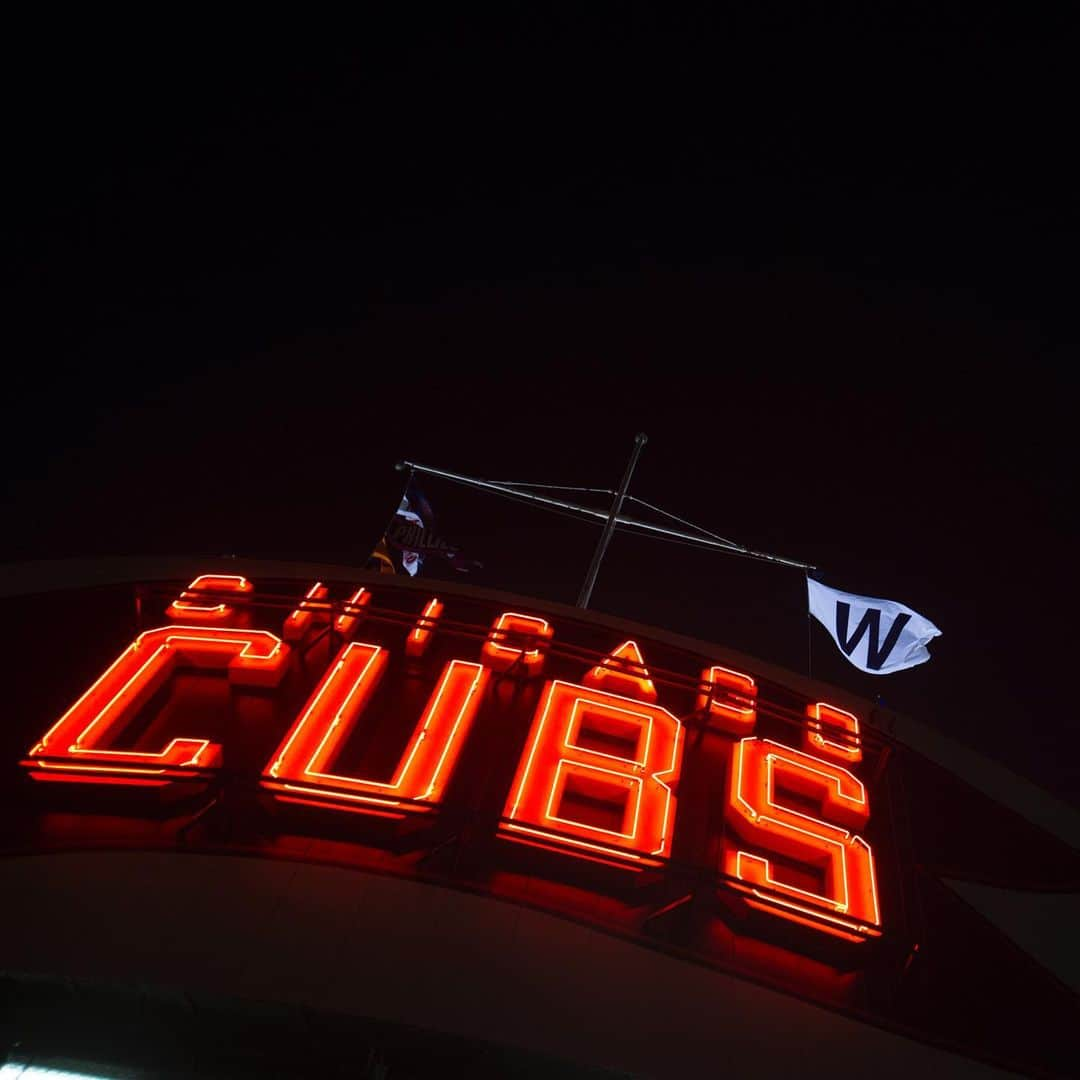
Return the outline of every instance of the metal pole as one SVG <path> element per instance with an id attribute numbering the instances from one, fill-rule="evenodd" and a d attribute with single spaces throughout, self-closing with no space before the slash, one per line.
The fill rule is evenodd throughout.
<path id="1" fill-rule="evenodd" d="M 577 606 L 584 609 L 588 607 L 600 566 L 615 529 L 617 517 L 621 510 L 632 475 L 641 452 L 647 440 L 645 433 L 638 433 L 635 437 L 634 446 L 618 491 L 614 500 L 577 601 Z"/>

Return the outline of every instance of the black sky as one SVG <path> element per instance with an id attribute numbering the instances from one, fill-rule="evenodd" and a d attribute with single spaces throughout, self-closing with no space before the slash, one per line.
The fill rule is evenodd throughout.
<path id="1" fill-rule="evenodd" d="M 5 77 L 7 354 L 3 558 L 177 551 L 362 558 L 400 493 L 399 457 L 493 477 L 613 486 L 637 429 L 651 436 L 633 485 L 639 495 L 744 543 L 819 563 L 831 585 L 908 602 L 944 629 L 928 666 L 885 679 L 859 675 L 815 630 L 814 674 L 918 715 L 1075 801 L 1073 556 L 1076 237 L 1072 58 L 1065 26 L 948 23 L 913 13 L 870 27 L 777 8 L 754 20 L 700 14 L 425 22 L 422 17 L 338 27 L 102 24 L 18 27 Z M 805 595 L 800 575 L 618 536 L 600 578 L 593 606 L 743 648 L 800 670 L 806 663 Z M 575 597 L 596 533 L 560 519 L 434 484 L 427 489 L 446 529 L 487 565 L 479 583 L 568 601 Z"/>

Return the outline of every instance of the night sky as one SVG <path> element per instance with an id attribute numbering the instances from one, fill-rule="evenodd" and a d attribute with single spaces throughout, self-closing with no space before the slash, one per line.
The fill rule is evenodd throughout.
<path id="1" fill-rule="evenodd" d="M 942 628 L 928 665 L 889 677 L 867 677 L 846 663 L 820 626 L 813 630 L 813 674 L 921 718 L 1076 803 L 1074 555 L 1076 231 L 1072 54 L 1062 26 L 954 25 L 912 14 L 888 26 L 861 26 L 773 10 L 754 22 L 686 13 L 674 22 L 622 10 L 618 21 L 554 19 L 371 22 L 357 27 L 83 24 L 17 27 L 5 71 L 6 348 L 2 557 L 9 560 L 151 552 L 317 557 L 361 566 L 399 499 L 401 457 L 485 477 L 615 487 L 637 430 L 649 436 L 631 491 L 743 544 L 819 564 L 829 585 L 906 602 Z M 802 574 L 618 534 L 601 573 L 592 607 L 740 648 L 802 672 L 808 664 Z M 475 583 L 573 603 L 599 530 L 434 481 L 424 485 L 444 532 L 485 564 Z"/>

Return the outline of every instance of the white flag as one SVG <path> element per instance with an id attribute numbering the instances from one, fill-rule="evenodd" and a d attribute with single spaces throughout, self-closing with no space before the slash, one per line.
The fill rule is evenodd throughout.
<path id="1" fill-rule="evenodd" d="M 824 625 L 848 660 L 863 671 L 872 674 L 886 674 L 912 667 L 925 662 L 930 658 L 926 644 L 942 633 L 932 622 L 899 602 L 845 593 L 828 587 L 807 577 L 810 613 Z"/>

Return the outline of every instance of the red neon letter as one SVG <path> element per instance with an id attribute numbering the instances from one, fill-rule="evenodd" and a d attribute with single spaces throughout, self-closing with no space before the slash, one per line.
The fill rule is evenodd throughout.
<path id="1" fill-rule="evenodd" d="M 603 689 L 621 693 L 639 700 L 653 702 L 657 701 L 657 692 L 636 642 L 628 639 L 585 675 L 583 684 L 596 689 Z"/>
<path id="2" fill-rule="evenodd" d="M 681 768 L 682 726 L 676 717 L 660 706 L 556 680 L 548 685 L 541 701 L 504 812 L 507 819 L 499 831 L 536 837 L 546 846 L 563 845 L 645 866 L 669 856 L 677 801 L 672 790 Z"/>
<path id="3" fill-rule="evenodd" d="M 314 613 L 329 610 L 329 606 L 326 602 L 330 590 L 319 581 L 313 585 L 299 605 L 285 620 L 283 635 L 287 641 L 296 641 L 302 639 L 310 628 L 314 620 Z"/>
<path id="4" fill-rule="evenodd" d="M 417 657 L 422 656 L 429 646 L 444 607 L 443 603 L 434 597 L 425 607 L 414 628 L 408 636 L 406 643 L 406 654 L 411 657 Z"/>
<path id="5" fill-rule="evenodd" d="M 378 813 L 377 807 L 424 811 L 439 801 L 481 699 L 488 673 L 478 664 L 457 660 L 450 661 L 417 724 L 390 781 L 384 782 L 330 772 L 335 761 L 385 672 L 389 653 L 379 646 L 351 642 L 341 650 L 273 757 L 261 783 L 283 800 Z"/>
<path id="6" fill-rule="evenodd" d="M 165 611 L 169 618 L 191 622 L 220 624 L 226 622 L 233 616 L 235 609 L 230 605 L 207 598 L 205 594 L 234 593 L 248 598 L 254 591 L 252 584 L 243 576 L 206 574 L 198 576 Z"/>
<path id="7" fill-rule="evenodd" d="M 841 762 L 856 763 L 862 760 L 861 744 L 858 719 L 852 714 L 829 704 L 818 702 L 806 706 L 807 723 L 803 737 L 803 744 L 807 750 Z"/>
<path id="8" fill-rule="evenodd" d="M 491 669 L 502 672 L 512 669 L 523 672 L 528 678 L 539 675 L 543 668 L 547 646 L 553 638 L 553 630 L 544 619 L 505 611 L 495 622 L 481 650 L 483 663 Z M 519 644 L 513 644 L 515 639 L 519 639 Z"/>
<path id="9" fill-rule="evenodd" d="M 753 731 L 757 720 L 756 709 L 757 687 L 752 677 L 720 666 L 715 665 L 703 670 L 700 680 L 706 688 L 698 695 L 697 706 L 699 711 L 707 711 L 707 717 L 711 724 L 735 735 L 747 735 Z"/>
<path id="10" fill-rule="evenodd" d="M 343 606 L 343 612 L 335 619 L 334 627 L 337 633 L 344 637 L 350 637 L 356 627 L 363 618 L 367 607 L 370 602 L 371 594 L 364 588 L 360 586 Z"/>
<path id="11" fill-rule="evenodd" d="M 33 748 L 24 763 L 35 779 L 64 779 L 56 772 L 96 774 L 115 783 L 139 783 L 138 777 L 161 777 L 140 782 L 162 784 L 173 778 L 212 769 L 221 763 L 221 747 L 203 738 L 175 738 L 160 752 L 106 750 L 142 707 L 179 666 L 201 669 L 227 668 L 230 681 L 240 684 L 277 686 L 287 667 L 288 647 L 267 631 L 220 628 L 167 626 L 142 633 Z"/>
<path id="12" fill-rule="evenodd" d="M 770 862 L 768 857 L 729 846 L 724 851 L 724 871 L 746 885 L 737 886 L 757 898 L 746 902 L 783 917 L 857 942 L 881 933 L 872 850 L 864 840 L 834 822 L 858 828 L 868 821 L 869 810 L 863 785 L 844 768 L 767 740 L 751 737 L 735 744 L 728 788 L 726 818 L 749 845 L 802 866 L 803 872 Z M 815 817 L 803 811 L 809 802 L 819 807 Z"/>

